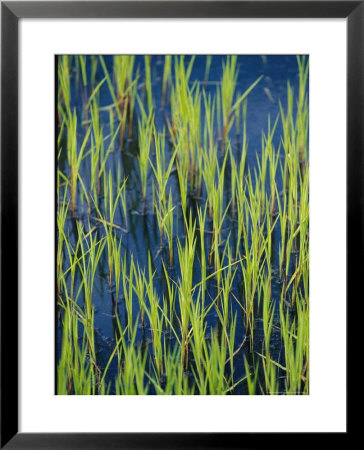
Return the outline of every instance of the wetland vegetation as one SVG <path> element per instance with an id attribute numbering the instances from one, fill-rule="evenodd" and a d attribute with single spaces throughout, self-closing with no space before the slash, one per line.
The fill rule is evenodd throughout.
<path id="1" fill-rule="evenodd" d="M 56 309 L 57 331 L 56 390 L 61 395 L 158 395 L 309 394 L 309 233 L 308 56 L 205 56 L 61 55 L 57 57 L 56 178 Z M 270 69 L 278 78 L 264 73 Z"/>

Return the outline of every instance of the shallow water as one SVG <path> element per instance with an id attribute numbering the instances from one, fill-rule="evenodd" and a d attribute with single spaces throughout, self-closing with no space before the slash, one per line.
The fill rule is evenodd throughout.
<path id="1" fill-rule="evenodd" d="M 269 114 L 273 123 L 279 113 L 279 101 L 284 106 L 287 100 L 287 80 L 297 92 L 298 72 L 296 55 L 270 55 L 263 57 L 258 55 L 238 56 L 239 73 L 237 83 L 237 92 L 243 93 L 260 75 L 265 76 L 248 96 L 247 132 L 248 140 L 247 166 L 252 170 L 257 166 L 256 159 L 261 152 L 262 131 L 266 131 Z M 155 287 L 160 297 L 166 288 L 161 261 L 167 258 L 167 247 L 160 249 L 160 242 L 156 216 L 151 213 L 152 196 L 151 183 L 147 195 L 147 213 L 141 215 L 141 195 L 137 156 L 138 150 L 136 122 L 132 139 L 126 141 L 122 150 L 117 139 L 106 165 L 106 170 L 111 170 L 116 184 L 117 168 L 121 167 L 121 179 L 127 176 L 127 196 L 129 231 L 115 230 L 121 240 L 122 259 L 125 255 L 129 262 L 131 253 L 141 268 L 147 266 L 148 250 L 153 257 L 153 267 L 156 271 Z M 95 327 L 97 358 L 100 368 L 104 367 L 114 347 L 117 328 L 115 317 L 115 305 L 118 304 L 119 316 L 122 325 L 126 323 L 126 315 L 121 287 L 118 299 L 115 296 L 115 285 L 111 290 L 108 281 L 108 268 L 106 251 L 104 251 L 99 264 L 95 280 L 93 299 L 95 310 Z M 163 109 L 160 104 L 163 69 L 163 56 L 152 56 L 152 70 L 153 92 L 156 114 L 156 125 L 159 130 L 166 126 L 166 119 L 169 113 L 168 108 Z M 279 227 L 276 227 L 273 238 L 273 262 L 272 297 L 278 306 L 281 293 L 281 284 L 278 278 L 278 259 Z M 223 56 L 214 56 L 206 85 L 206 91 L 214 93 L 221 78 Z M 254 343 L 253 351 L 261 352 L 264 338 L 261 311 L 257 310 L 255 316 Z M 236 380 L 245 374 L 243 359 L 244 354 L 251 363 L 251 351 L 249 338 L 235 359 Z M 84 135 L 86 127 L 80 123 L 85 119 L 83 112 L 81 90 L 72 89 L 73 106 L 77 108 L 80 136 Z M 279 362 L 283 362 L 281 339 L 279 330 L 273 326 L 271 341 L 272 357 Z M 245 330 L 241 310 L 236 302 L 232 302 L 233 313 L 237 312 L 237 327 L 235 347 L 238 348 L 245 337 Z M 204 80 L 206 57 L 197 55 L 191 77 L 191 82 Z M 77 220 L 82 220 L 88 232 L 88 223 L 87 204 L 81 203 L 79 195 L 76 211 Z M 234 125 L 230 133 L 234 155 L 239 156 L 241 147 L 240 137 Z M 90 161 L 87 157 L 81 165 L 80 174 L 87 188 L 90 184 Z M 223 235 L 226 239 L 229 232 L 236 235 L 236 219 L 229 214 L 225 221 Z M 177 174 L 174 170 L 169 183 L 175 202 L 179 203 L 179 194 Z M 184 230 L 179 206 L 175 211 L 176 234 L 183 240 Z M 69 217 L 66 224 L 67 231 L 73 244 L 77 238 L 75 219 Z M 101 107 L 113 103 L 105 82 L 100 91 Z M 237 274 L 231 289 L 238 297 L 242 295 L 242 274 Z M 109 115 L 106 111 L 99 119 L 106 135 L 110 134 Z M 135 66 L 140 66 L 141 78 L 139 90 L 143 92 L 144 67 L 143 56 L 137 56 Z M 149 327 L 147 323 L 145 336 L 141 326 L 138 331 L 138 341 L 144 340 L 147 346 L 151 338 Z M 100 236 L 104 235 L 102 225 L 94 219 L 97 214 L 93 209 L 90 216 L 90 227 L 98 227 Z M 216 326 L 217 318 L 216 311 L 212 308 L 207 317 L 208 329 Z M 58 161 L 58 168 L 67 174 L 69 170 L 64 151 Z M 193 211 L 195 201 L 203 205 L 206 200 L 206 193 L 204 188 L 200 199 L 189 198 L 189 208 Z M 121 206 L 116 211 L 114 223 L 125 227 Z M 279 146 L 282 128 L 278 122 L 273 144 L 277 150 Z M 174 275 L 174 279 L 178 278 L 176 239 L 174 239 L 175 266 L 169 269 Z M 117 362 L 115 357 L 108 372 L 108 379 L 114 379 L 117 368 Z M 228 167 L 225 183 L 225 203 L 229 201 L 230 196 Z M 207 282 L 207 295 L 214 296 L 214 279 Z M 200 278 L 199 266 L 197 259 L 194 268 L 194 281 L 198 282 Z M 246 386 L 242 382 L 233 394 L 246 394 Z M 61 325 L 58 321 L 57 346 L 59 352 L 61 341 Z M 112 56 L 105 56 L 105 62 L 112 75 Z M 276 307 L 274 324 L 279 328 L 279 311 Z M 96 83 L 103 78 L 103 73 L 99 66 Z M 210 237 L 206 233 L 205 242 L 206 249 L 210 244 Z M 135 297 L 134 315 L 137 316 L 138 302 Z M 87 86 L 88 97 L 93 87 Z M 175 339 L 166 332 L 166 339 Z M 150 184 L 153 176 L 150 169 L 149 178 Z M 99 200 L 101 205 L 104 197 L 100 195 Z M 64 189 L 60 186 L 60 195 Z M 185 57 L 188 64 L 189 57 Z"/>

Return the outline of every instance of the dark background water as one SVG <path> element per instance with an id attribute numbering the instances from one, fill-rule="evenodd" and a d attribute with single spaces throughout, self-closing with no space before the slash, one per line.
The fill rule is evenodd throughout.
<path id="1" fill-rule="evenodd" d="M 261 152 L 262 131 L 267 131 L 268 115 L 273 123 L 279 113 L 279 101 L 285 109 L 287 98 L 287 81 L 297 93 L 298 81 L 298 69 L 295 55 L 246 55 L 237 57 L 239 70 L 236 91 L 242 93 L 262 74 L 263 78 L 248 96 L 247 117 L 247 127 L 248 145 L 247 164 L 251 171 L 256 167 L 256 158 Z M 149 206 L 146 216 L 141 214 L 141 198 L 138 162 L 137 125 L 135 120 L 133 138 L 126 141 L 123 150 L 116 139 L 113 152 L 108 157 L 106 170 L 110 169 L 116 181 L 117 167 L 120 167 L 122 176 L 128 176 L 127 193 L 129 232 L 115 231 L 122 240 L 122 259 L 125 253 L 128 260 L 132 253 L 141 268 L 146 267 L 148 249 L 153 257 L 153 264 L 156 271 L 155 284 L 158 294 L 162 295 L 166 287 L 161 263 L 161 259 L 167 256 L 167 249 L 160 250 L 159 233 L 155 216 Z M 119 305 L 120 320 L 124 326 L 126 319 L 121 285 L 118 299 L 115 299 L 115 286 L 111 291 L 108 280 L 107 252 L 105 248 L 99 264 L 94 287 L 93 301 L 95 308 L 95 331 L 98 365 L 104 367 L 115 345 L 115 300 Z M 156 125 L 159 130 L 166 126 L 165 118 L 168 113 L 168 101 L 164 109 L 161 108 L 161 96 L 164 56 L 152 55 L 151 60 L 152 89 L 156 115 Z M 77 83 L 75 71 L 72 76 L 72 106 L 76 108 L 78 117 L 80 142 L 87 128 L 81 122 L 85 119 L 82 105 L 81 82 Z M 222 63 L 226 56 L 214 55 L 205 89 L 214 95 L 222 74 Z M 277 226 L 273 238 L 273 266 L 272 297 L 278 306 L 281 287 L 277 274 L 279 231 Z M 274 360 L 283 362 L 279 326 L 279 315 L 277 307 L 271 339 L 271 350 Z M 198 55 L 195 60 L 190 80 L 192 84 L 195 80 L 204 81 L 206 60 L 206 56 Z M 245 374 L 243 355 L 247 356 L 252 365 L 248 340 L 244 349 L 235 357 L 236 380 Z M 254 350 L 261 352 L 264 338 L 261 318 L 257 310 L 254 334 Z M 240 345 L 245 336 L 245 330 L 241 311 L 236 302 L 232 302 L 234 311 L 238 311 L 237 319 L 236 348 Z M 140 74 L 138 92 L 144 98 L 144 56 L 136 56 L 135 69 L 139 67 Z M 105 82 L 100 90 L 100 107 L 107 106 L 113 103 L 107 84 Z M 87 206 L 78 202 L 76 211 L 77 219 L 83 222 L 88 232 Z M 87 187 L 90 185 L 90 161 L 86 159 L 81 165 L 80 173 Z M 234 154 L 238 156 L 241 148 L 240 139 L 233 126 L 230 135 Z M 173 171 L 169 184 L 172 189 L 175 203 L 179 198 L 177 173 Z M 175 213 L 176 231 L 180 239 L 184 238 L 180 210 L 176 208 Z M 72 244 L 76 242 L 75 221 L 69 217 L 66 225 Z M 100 116 L 100 123 L 104 129 L 104 137 L 110 133 L 109 122 L 109 113 L 105 112 Z M 235 278 L 232 290 L 238 297 L 242 295 L 242 281 L 240 272 Z M 57 167 L 67 174 L 68 170 L 65 152 L 62 152 Z M 207 317 L 208 328 L 216 325 L 217 315 L 213 307 Z M 273 141 L 276 150 L 279 146 L 282 128 L 279 121 Z M 117 368 L 117 361 L 115 357 L 108 372 L 108 379 L 114 379 Z M 113 73 L 113 56 L 103 56 L 111 77 Z M 170 269 L 174 279 L 178 279 L 178 261 L 175 241 L 175 267 Z M 114 223 L 123 225 L 124 221 L 120 206 L 116 212 Z M 58 320 L 57 347 L 59 353 L 61 342 L 61 324 Z M 91 212 L 91 226 L 100 226 L 100 236 L 104 235 L 102 226 L 92 219 L 97 213 Z M 235 229 L 234 220 L 228 214 L 226 229 Z M 96 83 L 105 77 L 103 71 L 99 64 L 96 79 Z M 243 382 L 234 393 L 239 394 L 247 392 Z M 194 272 L 194 280 L 198 283 L 200 274 L 197 263 Z M 214 281 L 210 280 L 207 285 L 207 290 L 213 294 L 214 290 Z M 151 204 L 152 192 L 149 188 L 147 195 L 147 205 Z M 138 303 L 135 297 L 134 313 L 136 318 L 138 310 Z M 229 186 L 229 166 L 224 184 Z M 203 190 L 200 204 L 204 205 L 206 194 Z M 210 242 L 207 234 L 205 245 L 208 250 Z M 87 95 L 91 95 L 92 87 L 87 86 Z M 146 335 L 146 345 L 150 344 L 150 336 Z M 194 201 L 190 199 L 189 206 L 194 209 Z M 187 66 L 191 56 L 186 56 L 185 61 Z M 138 339 L 143 339 L 141 326 Z M 87 58 L 87 71 L 90 72 L 90 64 Z M 152 173 L 150 169 L 149 178 L 151 186 Z M 229 198 L 229 187 L 225 198 Z M 63 189 L 60 185 L 61 199 Z"/>

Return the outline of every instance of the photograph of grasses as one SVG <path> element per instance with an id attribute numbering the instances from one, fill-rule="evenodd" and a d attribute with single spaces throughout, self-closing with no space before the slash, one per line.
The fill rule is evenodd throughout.
<path id="1" fill-rule="evenodd" d="M 60 395 L 301 395 L 309 394 L 309 121 L 308 98 L 309 57 L 301 55 L 60 55 L 56 59 L 56 391 Z"/>

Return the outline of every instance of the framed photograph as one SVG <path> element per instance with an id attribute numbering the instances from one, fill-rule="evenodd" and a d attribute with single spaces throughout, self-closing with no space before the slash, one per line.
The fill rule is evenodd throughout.
<path id="1" fill-rule="evenodd" d="M 181 448 L 222 448 L 247 447 L 289 433 L 337 433 L 347 438 L 348 363 L 347 304 L 360 288 L 362 236 L 363 54 L 362 32 L 364 12 L 363 2 L 331 1 L 257 1 L 1 2 L 1 448 L 142 448 L 146 446 Z"/>

